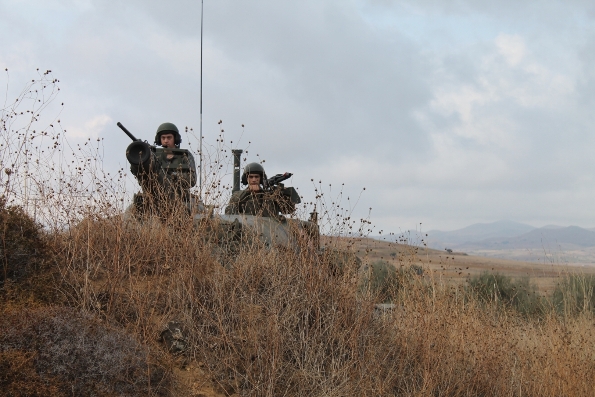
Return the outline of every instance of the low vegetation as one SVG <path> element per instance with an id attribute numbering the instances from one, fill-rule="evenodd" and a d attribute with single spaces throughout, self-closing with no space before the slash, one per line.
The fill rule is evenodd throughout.
<path id="1" fill-rule="evenodd" d="M 527 395 L 590 395 L 595 368 L 591 357 L 595 350 L 591 312 L 582 310 L 563 314 L 544 305 L 535 317 L 517 295 L 531 290 L 525 280 L 517 282 L 500 275 L 482 275 L 464 288 L 432 281 L 432 274 L 419 274 L 407 263 L 391 277 L 394 282 L 381 288 L 363 288 L 355 262 L 345 264 L 340 271 L 323 254 L 270 251 L 257 245 L 245 248 L 233 259 L 218 256 L 198 233 L 176 234 L 158 221 L 144 226 L 115 217 L 85 221 L 66 232 L 44 235 L 51 260 L 61 276 L 54 285 L 65 297 L 65 307 L 28 309 L 8 299 L 1 323 L 0 363 L 5 369 L 5 387 L 19 388 L 22 382 L 45 384 L 44 395 L 66 395 L 74 388 L 81 395 L 180 395 L 172 373 L 174 366 L 201 363 L 222 395 L 497 395 L 521 393 Z M 190 348 L 173 361 L 157 341 L 166 323 L 175 319 L 183 324 Z M 390 311 L 377 311 L 375 302 L 390 301 L 397 306 Z M 21 370 L 36 376 L 20 377 Z"/>
<path id="2" fill-rule="evenodd" d="M 165 395 L 168 379 L 162 366 L 151 365 L 149 348 L 141 344 L 134 336 L 117 329 L 111 329 L 91 315 L 69 308 L 40 308 L 33 310 L 21 308 L 3 311 L 0 323 L 0 367 L 4 368 L 4 379 L 0 380 L 9 395 L 39 395 L 116 396 Z"/>
<path id="3" fill-rule="evenodd" d="M 473 298 L 485 305 L 494 305 L 506 308 L 511 308 L 524 315 L 538 317 L 548 312 L 552 304 L 540 294 L 536 286 L 531 284 L 529 277 L 523 277 L 518 279 L 514 279 L 502 274 L 485 272 L 480 275 L 469 279 L 467 293 Z"/>
<path id="4" fill-rule="evenodd" d="M 558 312 L 566 316 L 575 316 L 587 312 L 595 312 L 595 276 L 591 275 L 569 274 L 563 277 L 555 290 L 552 298 L 553 304 Z"/>

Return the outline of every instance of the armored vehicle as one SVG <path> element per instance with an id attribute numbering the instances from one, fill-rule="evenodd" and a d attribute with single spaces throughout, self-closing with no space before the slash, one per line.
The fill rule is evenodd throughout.
<path id="1" fill-rule="evenodd" d="M 213 230 L 218 237 L 231 243 L 243 240 L 247 242 L 256 239 L 269 248 L 275 247 L 279 248 L 298 249 L 308 246 L 317 251 L 320 243 L 316 212 L 311 213 L 308 221 L 299 220 L 295 216 L 295 205 L 301 202 L 300 197 L 294 187 L 285 187 L 283 182 L 293 175 L 290 173 L 278 174 L 268 179 L 263 169 L 259 172 L 262 176 L 262 187 L 259 193 L 261 196 L 258 208 L 249 205 L 245 206 L 243 198 L 249 195 L 249 190 L 240 190 L 240 180 L 246 185 L 250 167 L 255 168 L 256 163 L 248 164 L 245 168 L 241 178 L 241 158 L 242 150 L 232 150 L 234 165 L 232 194 L 223 214 L 215 214 L 207 211 L 194 215 L 195 223 L 207 222 L 213 224 Z"/>
<path id="2" fill-rule="evenodd" d="M 142 219 L 144 212 L 154 210 L 151 206 L 164 200 L 171 204 L 172 200 L 177 201 L 186 212 L 192 215 L 195 227 L 203 233 L 205 239 L 213 244 L 219 257 L 234 257 L 243 247 L 257 244 L 268 249 L 290 250 L 296 252 L 308 251 L 316 258 L 325 257 L 327 262 L 340 273 L 347 266 L 353 269 L 358 269 L 363 284 L 369 284 L 375 289 L 394 274 L 394 267 L 385 263 L 379 263 L 363 266 L 361 260 L 352 252 L 331 248 L 320 247 L 320 235 L 316 210 L 311 213 L 308 221 L 298 219 L 295 215 L 296 207 L 301 201 L 297 191 L 292 187 L 286 187 L 283 182 L 291 177 L 291 173 L 278 174 L 268 179 L 262 165 L 255 163 L 247 164 L 242 173 L 241 160 L 242 150 L 233 150 L 233 186 L 231 196 L 223 214 L 216 213 L 215 208 L 206 208 L 199 199 L 189 192 L 189 184 L 183 181 L 192 180 L 193 159 L 173 169 L 162 165 L 163 150 L 137 139 L 118 122 L 119 127 L 130 136 L 133 141 L 125 151 L 132 170 L 137 169 L 143 172 L 134 173 L 144 191 L 135 195 L 134 201 L 127 211 Z M 251 192 L 248 176 L 258 174 L 259 186 L 256 192 Z M 190 158 L 191 154 L 186 150 L 177 148 L 171 150 L 174 154 Z M 171 182 L 181 180 L 186 191 L 179 191 Z M 245 190 L 240 190 L 240 181 L 249 187 Z M 168 174 L 154 179 L 152 175 L 161 173 Z M 174 194 L 166 190 L 173 187 Z M 164 217 L 157 209 L 156 215 Z M 156 200 L 151 196 L 157 196 Z"/>
<path id="3" fill-rule="evenodd" d="M 319 231 L 316 212 L 312 213 L 308 221 L 302 221 L 293 216 L 295 212 L 295 205 L 300 203 L 300 198 L 294 187 L 285 187 L 283 182 L 293 175 L 290 173 L 279 174 L 268 179 L 262 169 L 261 192 L 262 198 L 267 204 L 260 211 L 243 209 L 241 197 L 246 191 L 240 190 L 240 180 L 247 185 L 246 172 L 257 164 L 249 164 L 241 178 L 241 158 L 242 150 L 233 150 L 234 169 L 232 194 L 224 214 L 216 214 L 213 208 L 206 208 L 196 196 L 190 193 L 190 188 L 196 182 L 194 161 L 189 150 L 179 148 L 180 137 L 176 127 L 170 123 L 164 123 L 158 129 L 154 144 L 159 144 L 159 134 L 171 131 L 176 137 L 177 147 L 169 149 L 159 148 L 137 138 L 120 123 L 116 124 L 134 141 L 126 148 L 126 156 L 132 170 L 143 191 L 135 194 L 132 204 L 126 212 L 140 219 L 149 212 L 165 219 L 171 212 L 172 202 L 193 216 L 195 225 L 207 230 L 204 237 L 214 242 L 224 250 L 236 251 L 242 243 L 260 243 L 269 248 L 277 248 L 300 249 L 305 244 L 315 250 L 319 250 Z M 168 163 L 164 161 L 166 152 L 181 160 Z"/>

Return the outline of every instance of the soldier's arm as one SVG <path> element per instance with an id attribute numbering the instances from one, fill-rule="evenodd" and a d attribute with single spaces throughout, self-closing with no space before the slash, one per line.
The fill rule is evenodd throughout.
<path id="1" fill-rule="evenodd" d="M 240 210 L 241 204 L 240 206 L 241 199 L 243 192 L 241 191 L 235 191 L 230 198 L 227 206 L 225 210 L 226 215 L 227 214 L 238 214 L 243 212 Z M 243 205 L 242 208 L 243 210 Z"/>
<path id="2" fill-rule="evenodd" d="M 188 151 L 187 155 L 187 159 L 189 167 L 189 182 L 191 187 L 195 186 L 197 177 L 196 174 L 196 167 L 194 158 L 192 154 Z"/>
<path id="3" fill-rule="evenodd" d="M 140 165 L 137 165 L 131 164 L 130 168 L 131 172 L 136 178 L 139 182 L 143 181 L 147 178 L 147 174 L 142 168 Z"/>

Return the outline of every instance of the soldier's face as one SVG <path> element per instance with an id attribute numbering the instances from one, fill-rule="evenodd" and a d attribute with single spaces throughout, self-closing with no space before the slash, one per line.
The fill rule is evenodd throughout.
<path id="1" fill-rule="evenodd" d="M 175 147 L 174 140 L 174 135 L 170 133 L 165 133 L 160 136 L 161 145 L 165 148 L 173 148 Z"/>
<path id="2" fill-rule="evenodd" d="M 258 174 L 250 174 L 247 176 L 248 182 L 248 186 L 250 190 L 256 191 L 260 190 L 260 182 L 261 176 Z"/>

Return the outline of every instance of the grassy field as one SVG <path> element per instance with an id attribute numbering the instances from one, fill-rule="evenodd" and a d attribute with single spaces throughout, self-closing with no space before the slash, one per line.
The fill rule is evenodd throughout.
<path id="1" fill-rule="evenodd" d="M 536 396 L 591 395 L 595 369 L 595 329 L 591 310 L 563 313 L 547 310 L 528 317 L 496 301 L 481 299 L 465 289 L 462 275 L 454 271 L 460 258 L 436 252 L 416 253 L 417 247 L 392 245 L 367 239 L 327 238 L 325 254 L 271 250 L 259 245 L 248 246 L 233 258 L 223 257 L 203 237 L 209 229 L 179 228 L 172 234 L 172 225 L 156 222 L 140 224 L 117 217 L 88 219 L 68 231 L 44 233 L 24 244 L 44 252 L 43 261 L 31 251 L 24 275 L 5 280 L 1 291 L 0 366 L 11 376 L 0 379 L 5 390 L 32 390 L 43 386 L 45 395 L 63 396 L 72 388 L 78 395 L 275 396 L 345 395 L 470 396 L 532 395 Z M 339 269 L 332 252 L 342 248 L 360 252 L 363 262 L 384 260 L 387 253 L 397 268 L 403 269 L 384 292 L 363 288 L 357 262 L 346 262 Z M 173 319 L 181 322 L 186 330 L 187 351 L 172 357 L 158 339 L 165 324 Z M 3 210 L 4 242 L 18 242 L 18 231 L 31 224 L 22 212 Z M 387 299 L 397 306 L 388 312 L 378 312 L 375 304 Z M 422 264 L 423 276 L 409 270 Z M 27 369 L 29 376 L 20 376 L 20 368 Z M 460 255 L 471 265 L 474 259 Z"/>
<path id="2" fill-rule="evenodd" d="M 572 267 L 587 267 L 595 265 L 595 247 L 571 248 L 562 249 L 561 246 L 553 249 L 546 248 L 537 250 L 521 249 L 510 249 L 506 250 L 502 249 L 494 250 L 487 249 L 479 250 L 475 249 L 467 252 L 471 255 L 486 257 L 499 258 L 543 264 L 566 264 Z"/>
<path id="3" fill-rule="evenodd" d="M 581 299 L 589 304 L 578 309 L 557 311 L 553 306 L 530 312 L 519 312 L 502 290 L 497 294 L 477 295 L 465 283 L 485 270 L 521 276 L 532 271 L 542 276 L 542 286 L 564 279 L 566 268 L 535 269 L 535 265 L 452 254 L 367 239 L 323 238 L 324 252 L 270 250 L 259 244 L 246 245 L 232 257 L 223 255 L 218 246 L 207 238 L 210 228 L 186 226 L 182 219 L 141 223 L 118 216 L 87 218 L 67 230 L 44 231 L 16 206 L 2 208 L 5 277 L 0 290 L 1 311 L 0 366 L 8 376 L 0 379 L 0 384 L 14 395 L 36 395 L 32 392 L 16 394 L 18 390 L 43 390 L 44 395 L 61 396 L 74 389 L 78 395 L 226 396 L 328 395 L 487 396 L 514 395 L 551 396 L 592 396 L 592 381 L 595 377 L 595 328 L 593 324 L 592 286 Z M 362 284 L 361 267 L 352 255 L 337 268 L 336 249 L 358 254 L 364 264 L 387 261 L 398 270 L 386 288 L 371 289 Z M 173 319 L 184 325 L 187 350 L 172 357 L 159 339 L 164 326 Z M 397 306 L 387 312 L 377 312 L 376 303 L 389 301 Z"/>
<path id="4" fill-rule="evenodd" d="M 520 261 L 502 259 L 485 256 L 466 255 L 466 253 L 458 252 L 449 253 L 428 248 L 378 240 L 370 238 L 353 238 L 351 242 L 343 241 L 344 246 L 353 245 L 360 256 L 369 262 L 385 261 L 397 267 L 407 258 L 423 267 L 432 271 L 435 277 L 449 283 L 462 285 L 471 277 L 477 276 L 484 272 L 500 273 L 515 278 L 529 277 L 538 287 L 540 292 L 544 294 L 551 294 L 562 277 L 571 274 L 583 274 L 590 275 L 595 274 L 595 265 L 571 263 L 567 264 Z"/>

